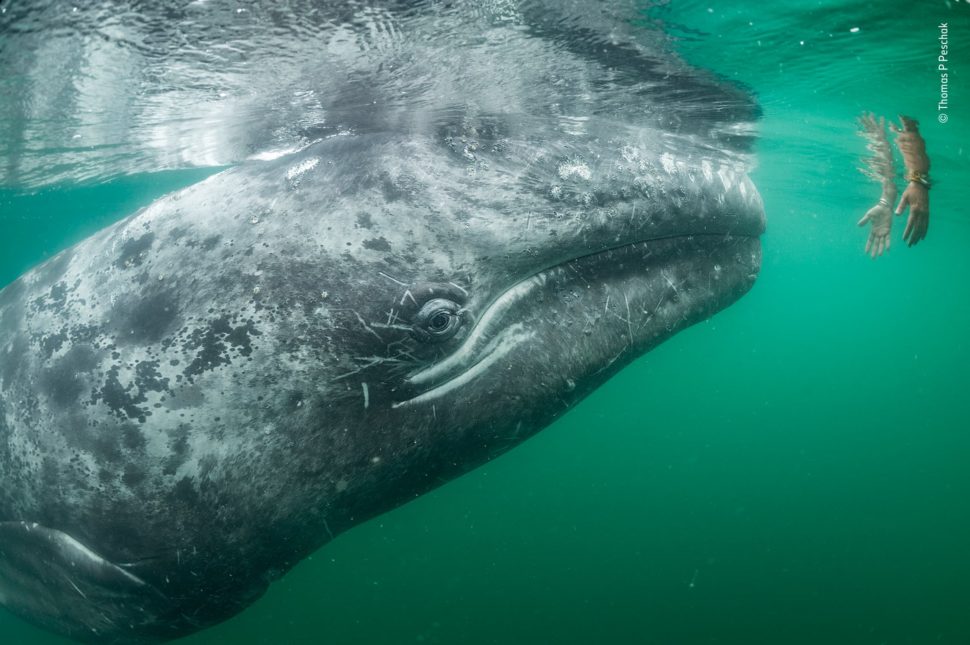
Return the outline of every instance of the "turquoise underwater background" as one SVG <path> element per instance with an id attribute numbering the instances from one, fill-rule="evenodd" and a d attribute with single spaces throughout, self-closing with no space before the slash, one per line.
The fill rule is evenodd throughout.
<path id="1" fill-rule="evenodd" d="M 637 361 L 554 425 L 516 450 L 431 494 L 349 532 L 297 567 L 252 608 L 225 624 L 184 640 L 187 644 L 362 643 L 517 644 L 521 643 L 766 644 L 970 644 L 970 163 L 970 3 L 952 1 L 880 2 L 790 1 L 769 3 L 674 2 L 644 11 L 643 23 L 672 32 L 683 57 L 753 91 L 763 108 L 754 179 L 762 191 L 769 219 L 761 278 L 748 296 L 712 319 L 689 329 Z M 64 185 L 29 193 L 10 186 L 0 191 L 0 284 L 152 200 L 211 174 L 209 169 L 130 177 L 99 185 Z M 920 119 L 932 161 L 931 224 L 927 240 L 912 249 L 902 245 L 902 219 L 897 219 L 890 254 L 874 261 L 863 255 L 866 233 L 854 223 L 878 197 L 879 188 L 856 170 L 864 146 L 853 120 L 866 109 L 892 117 L 903 112 Z M 66 642 L 0 611 L 0 642 L 51 645 Z M 938 26 L 947 21 L 951 35 L 948 122 L 939 123 Z"/>

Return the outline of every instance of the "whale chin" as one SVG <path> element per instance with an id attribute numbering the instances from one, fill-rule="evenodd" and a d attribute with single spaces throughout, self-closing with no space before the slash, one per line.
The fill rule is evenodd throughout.
<path id="1" fill-rule="evenodd" d="M 672 237 L 633 244 L 577 260 L 568 266 L 571 271 L 585 276 L 592 285 L 596 276 L 602 276 L 601 285 L 610 302 L 604 302 L 600 325 L 610 330 L 600 334 L 612 347 L 603 346 L 598 360 L 612 361 L 619 354 L 628 360 L 618 362 L 625 364 L 681 330 L 705 319 L 732 304 L 752 288 L 760 272 L 761 260 L 761 240 L 755 235 L 714 235 L 705 234 Z M 605 368 L 592 365 L 597 371 Z"/>

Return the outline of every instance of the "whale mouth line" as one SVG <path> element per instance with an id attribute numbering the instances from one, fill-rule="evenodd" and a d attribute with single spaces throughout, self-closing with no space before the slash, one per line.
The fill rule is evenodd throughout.
<path id="1" fill-rule="evenodd" d="M 419 390 L 414 396 L 391 404 L 392 408 L 404 408 L 432 401 L 466 384 L 484 373 L 493 365 L 520 345 L 532 339 L 537 334 L 535 330 L 527 329 L 523 323 L 505 324 L 509 315 L 514 313 L 520 305 L 529 301 L 529 297 L 545 285 L 553 273 L 575 263 L 607 256 L 616 253 L 632 253 L 639 249 L 649 250 L 649 245 L 665 241 L 714 239 L 727 243 L 742 239 L 757 239 L 761 235 L 741 233 L 697 233 L 661 236 L 619 245 L 565 260 L 544 268 L 513 285 L 491 303 L 460 347 L 444 359 L 409 376 L 405 382 L 409 389 Z"/>
<path id="2" fill-rule="evenodd" d="M 535 335 L 535 331 L 521 330 L 515 332 L 504 334 L 490 344 L 490 348 L 481 354 L 478 359 L 469 367 L 455 376 L 440 384 L 434 386 L 409 399 L 393 403 L 391 408 L 398 408 L 420 404 L 440 397 L 470 382 L 519 345 L 532 339 Z"/>

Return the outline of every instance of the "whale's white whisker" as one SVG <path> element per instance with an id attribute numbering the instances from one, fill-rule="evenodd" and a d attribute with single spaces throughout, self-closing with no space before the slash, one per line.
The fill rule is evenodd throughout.
<path id="1" fill-rule="evenodd" d="M 70 577 L 65 576 L 68 582 L 77 592 L 79 594 L 86 600 L 88 600 L 87 596 L 74 582 Z"/>
<path id="2" fill-rule="evenodd" d="M 628 295 L 624 291 L 624 298 L 626 306 L 627 314 L 626 322 L 628 327 L 629 341 L 628 345 L 632 347 L 634 340 L 631 318 L 631 314 L 629 300 Z"/>
<path id="3" fill-rule="evenodd" d="M 378 271 L 378 274 L 402 286 L 406 287 L 410 286 L 408 284 L 393 277 L 381 271 Z"/>
<path id="4" fill-rule="evenodd" d="M 403 306 L 408 298 L 416 305 L 418 304 L 410 290 L 409 289 L 404 292 L 400 301 L 400 305 Z"/>
<path id="5" fill-rule="evenodd" d="M 372 322 L 368 325 L 373 328 L 384 329 L 392 329 L 406 331 L 411 331 L 413 327 L 409 325 L 397 324 L 388 324 L 377 322 Z"/>
<path id="6" fill-rule="evenodd" d="M 384 340 L 364 319 L 356 310 L 350 310 L 354 313 L 361 325 L 382 342 L 384 342 Z"/>

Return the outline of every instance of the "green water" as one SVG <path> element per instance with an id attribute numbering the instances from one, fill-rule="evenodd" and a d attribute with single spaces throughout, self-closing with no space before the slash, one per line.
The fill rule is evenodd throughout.
<path id="1" fill-rule="evenodd" d="M 970 289 L 970 180 L 967 145 L 970 140 L 970 4 L 953 2 L 864 3 L 790 2 L 728 8 L 693 1 L 653 10 L 644 20 L 662 21 L 677 37 L 684 58 L 749 87 L 763 106 L 755 181 L 762 191 L 769 219 L 761 278 L 751 293 L 718 316 L 681 334 L 636 362 L 557 423 L 500 459 L 392 513 L 350 531 L 294 569 L 257 604 L 236 618 L 184 643 L 406 643 L 883 644 L 970 644 Z M 0 283 L 162 194 L 195 182 L 210 170 L 130 178 L 99 186 L 49 188 L 37 194 L 0 193 Z M 920 119 L 933 164 L 929 239 L 914 248 L 904 248 L 898 219 L 890 255 L 873 262 L 862 254 L 866 234 L 853 225 L 879 195 L 855 168 L 863 147 L 852 120 L 865 109 L 888 115 L 907 113 Z M 937 23 L 947 21 L 951 30 L 950 122 L 938 124 Z M 66 642 L 1 613 L 0 642 L 43 645 Z"/>

